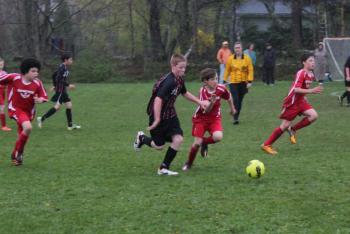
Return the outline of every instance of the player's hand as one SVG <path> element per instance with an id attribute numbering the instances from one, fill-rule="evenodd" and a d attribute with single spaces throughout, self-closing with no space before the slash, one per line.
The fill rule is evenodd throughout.
<path id="1" fill-rule="evenodd" d="M 211 103 L 207 100 L 203 100 L 205 101 L 200 101 L 200 107 L 204 110 L 208 109 L 207 108 L 210 104 Z"/>
<path id="2" fill-rule="evenodd" d="M 350 77 L 346 77 L 346 81 L 350 81 Z"/>
<path id="3" fill-rule="evenodd" d="M 214 93 L 210 98 L 210 102 L 213 103 L 215 103 L 216 99 L 216 95 Z"/>
<path id="4" fill-rule="evenodd" d="M 33 97 L 35 103 L 43 103 L 44 100 L 43 99 L 36 96 Z"/>
<path id="5" fill-rule="evenodd" d="M 235 108 L 231 110 L 230 113 L 233 117 L 235 113 L 236 115 L 237 111 Z"/>
<path id="6" fill-rule="evenodd" d="M 148 127 L 147 128 L 148 131 L 150 131 L 156 128 L 160 122 L 160 120 L 156 120 L 152 123 L 153 124 Z"/>
<path id="7" fill-rule="evenodd" d="M 55 91 L 55 87 L 53 85 L 50 89 L 50 92 L 54 92 Z"/>
<path id="8" fill-rule="evenodd" d="M 323 89 L 324 89 L 323 86 L 319 86 L 315 87 L 312 89 L 311 90 L 313 94 L 318 94 L 322 93 Z"/>
<path id="9" fill-rule="evenodd" d="M 252 85 L 252 83 L 247 83 L 246 87 L 249 89 Z"/>
<path id="10" fill-rule="evenodd" d="M 73 90 L 75 89 L 75 85 L 73 84 L 69 84 L 68 89 Z"/>

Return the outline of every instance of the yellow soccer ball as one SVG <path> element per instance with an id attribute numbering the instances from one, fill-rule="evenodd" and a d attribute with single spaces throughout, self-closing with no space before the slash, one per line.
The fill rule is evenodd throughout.
<path id="1" fill-rule="evenodd" d="M 265 166 L 264 165 L 261 161 L 257 160 L 251 160 L 246 168 L 246 173 L 247 173 L 249 177 L 254 178 L 259 178 L 264 175 L 265 170 Z"/>

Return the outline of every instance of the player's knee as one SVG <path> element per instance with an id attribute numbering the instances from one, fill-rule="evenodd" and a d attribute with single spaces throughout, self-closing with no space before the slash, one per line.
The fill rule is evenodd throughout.
<path id="1" fill-rule="evenodd" d="M 317 120 L 318 118 L 318 113 L 316 112 L 314 112 L 309 118 L 310 121 L 313 122 Z"/>
<path id="2" fill-rule="evenodd" d="M 183 141 L 183 136 L 179 135 L 177 135 L 173 137 L 173 143 L 176 144 L 181 144 Z"/>
<path id="3" fill-rule="evenodd" d="M 25 124 L 23 127 L 23 131 L 28 135 L 32 130 L 32 125 L 30 124 Z"/>
<path id="4" fill-rule="evenodd" d="M 54 107 L 56 110 L 57 111 L 60 109 L 61 105 L 60 104 L 56 104 Z"/>
<path id="5" fill-rule="evenodd" d="M 216 142 L 218 142 L 222 140 L 223 138 L 223 133 L 221 132 L 215 132 L 213 135 L 213 140 Z"/>

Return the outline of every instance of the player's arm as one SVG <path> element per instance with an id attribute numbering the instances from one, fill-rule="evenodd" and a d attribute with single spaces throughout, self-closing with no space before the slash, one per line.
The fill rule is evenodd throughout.
<path id="1" fill-rule="evenodd" d="M 199 105 L 202 109 L 206 110 L 206 109 L 209 105 L 209 101 L 206 100 L 202 101 L 192 94 L 190 92 L 186 91 L 183 95 L 186 99 Z"/>
<path id="2" fill-rule="evenodd" d="M 43 103 L 48 101 L 48 96 L 46 91 L 41 81 L 40 80 L 39 86 L 37 90 L 37 92 L 33 99 L 34 99 L 35 104 L 36 103 Z"/>
<path id="3" fill-rule="evenodd" d="M 346 67 L 345 69 L 346 77 L 345 77 L 347 81 L 350 81 L 350 67 Z"/>
<path id="4" fill-rule="evenodd" d="M 318 86 L 317 86 L 313 88 L 310 89 L 296 88 L 294 90 L 295 93 L 304 94 L 318 94 L 322 93 L 323 89 L 324 88 L 320 85 Z"/>
<path id="5" fill-rule="evenodd" d="M 247 88 L 250 88 L 252 85 L 252 83 L 254 79 L 254 70 L 251 58 L 249 56 L 247 57 L 248 63 L 248 81 Z"/>
<path id="6" fill-rule="evenodd" d="M 152 124 L 147 128 L 149 131 L 152 130 L 157 127 L 161 120 L 160 115 L 161 117 L 161 113 L 162 103 L 163 102 L 161 98 L 157 96 L 154 101 L 153 109 L 154 111 L 154 120 Z"/>
<path id="7" fill-rule="evenodd" d="M 230 112 L 232 116 L 233 115 L 237 112 L 233 102 L 232 96 L 233 95 L 229 94 L 230 96 L 228 100 L 227 101 L 228 104 L 230 108 Z"/>
<path id="8" fill-rule="evenodd" d="M 19 74 L 15 74 L 14 73 L 10 74 L 6 74 L 0 75 L 0 85 L 6 85 L 11 84 L 14 77 L 18 75 Z"/>

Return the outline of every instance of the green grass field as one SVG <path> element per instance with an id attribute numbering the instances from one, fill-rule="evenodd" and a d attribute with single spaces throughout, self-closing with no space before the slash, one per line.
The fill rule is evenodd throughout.
<path id="1" fill-rule="evenodd" d="M 0 132 L 0 233 L 248 233 L 338 233 L 350 233 L 350 183 L 349 122 L 350 108 L 340 107 L 330 93 L 344 90 L 342 82 L 326 83 L 324 94 L 308 96 L 310 101 L 321 116 L 317 122 L 298 132 L 298 145 L 291 145 L 285 134 L 275 145 L 279 153 L 275 158 L 265 154 L 260 149 L 260 145 L 280 122 L 278 118 L 282 100 L 288 91 L 290 82 L 280 82 L 274 87 L 263 86 L 257 82 L 245 99 L 239 126 L 233 126 L 229 117 L 227 104 L 223 103 L 224 140 L 209 147 L 209 158 L 203 160 L 199 155 L 191 172 L 182 173 L 180 168 L 186 159 L 189 147 L 193 140 L 191 136 L 191 116 L 196 106 L 179 97 L 177 103 L 177 109 L 185 135 L 185 140 L 181 150 L 173 162 L 172 169 L 180 172 L 178 177 L 163 177 L 156 175 L 157 168 L 163 158 L 164 153 L 143 147 L 141 152 L 135 153 L 132 146 L 135 134 L 140 129 L 145 130 L 148 122 L 145 110 L 152 87 L 152 83 L 132 84 L 108 84 L 78 85 L 77 90 L 72 93 L 74 121 L 82 125 L 82 130 L 70 132 L 66 130 L 64 109 L 44 123 L 43 129 L 38 129 L 36 123 L 26 148 L 24 165 L 20 167 L 11 167 L 9 157 L 16 137 L 15 130 L 10 133 Z M 265 163 L 266 173 L 262 179 L 251 179 L 245 173 L 246 164 L 253 159 L 258 159 Z M 186 88 L 195 94 L 199 90 L 200 83 L 188 83 Z M 38 105 L 38 113 L 43 114 L 52 104 Z M 10 121 L 10 126 L 14 128 L 14 121 Z"/>

